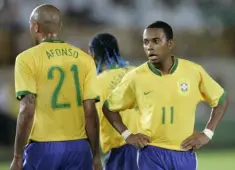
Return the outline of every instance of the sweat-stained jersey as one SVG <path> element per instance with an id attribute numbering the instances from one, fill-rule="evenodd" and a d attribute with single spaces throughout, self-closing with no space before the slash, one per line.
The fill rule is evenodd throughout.
<path id="1" fill-rule="evenodd" d="M 175 58 L 173 67 L 171 69 L 171 74 L 164 75 L 149 62 L 147 62 L 127 74 L 119 85 L 111 94 L 108 98 L 104 105 L 112 111 L 121 111 L 133 108 L 136 104 L 140 110 L 139 125 L 140 123 L 139 132 L 151 137 L 152 141 L 150 144 L 151 145 L 173 150 L 181 150 L 181 143 L 194 132 L 195 112 L 198 102 L 205 101 L 212 107 L 215 107 L 225 99 L 226 94 L 223 88 L 212 79 L 201 66 L 192 62 L 186 60 Z"/>
<path id="2" fill-rule="evenodd" d="M 128 67 L 121 68 L 109 69 L 105 71 L 98 75 L 98 81 L 100 89 L 100 102 L 96 104 L 99 115 L 100 123 L 100 139 L 101 147 L 103 152 L 106 152 L 113 148 L 117 148 L 125 144 L 125 142 L 123 138 L 112 126 L 105 117 L 102 111 L 102 107 L 101 107 L 108 96 L 116 87 L 121 81 L 124 75 L 131 70 L 132 70 L 136 67 L 126 66 Z M 129 129 L 133 133 L 137 132 L 137 118 L 139 114 L 138 109 L 134 108 L 135 109 L 127 110 L 125 111 L 120 113 L 124 122 Z"/>
<path id="3" fill-rule="evenodd" d="M 89 99 L 97 99 L 98 94 L 95 88 L 97 78 L 95 65 L 93 60 L 88 54 L 73 46 L 62 41 L 46 41 L 38 45 L 23 52 L 17 56 L 15 66 L 15 83 L 16 97 L 20 100 L 25 94 L 36 94 L 36 104 L 34 120 L 32 130 L 29 139 L 36 141 L 63 141 L 81 139 L 87 138 L 85 128 L 85 117 L 83 105 L 83 101 Z"/>

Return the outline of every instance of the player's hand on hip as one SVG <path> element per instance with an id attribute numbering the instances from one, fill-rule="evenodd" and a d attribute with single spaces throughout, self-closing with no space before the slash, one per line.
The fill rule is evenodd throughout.
<path id="1" fill-rule="evenodd" d="M 13 160 L 10 166 L 10 170 L 22 170 L 22 158 L 13 158 Z"/>
<path id="2" fill-rule="evenodd" d="M 93 157 L 93 170 L 102 170 L 102 166 L 101 159 L 99 154 L 97 154 L 97 155 Z"/>
<path id="3" fill-rule="evenodd" d="M 182 149 L 187 150 L 191 149 L 196 150 L 200 148 L 208 143 L 209 143 L 210 139 L 202 132 L 201 133 L 195 132 L 193 132 L 195 133 L 183 141 L 182 146 L 181 144 Z"/>
<path id="4" fill-rule="evenodd" d="M 128 137 L 126 138 L 126 142 L 129 144 L 133 145 L 138 148 L 143 148 L 148 145 L 148 143 L 152 142 L 151 141 L 151 138 L 145 135 L 139 133 L 137 134 L 132 134 Z"/>

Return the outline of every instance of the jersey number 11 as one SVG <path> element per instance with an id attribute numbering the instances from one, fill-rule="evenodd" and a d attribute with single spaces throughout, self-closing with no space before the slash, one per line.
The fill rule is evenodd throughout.
<path id="1" fill-rule="evenodd" d="M 174 108 L 172 105 L 170 108 L 170 124 L 173 124 L 174 120 Z M 165 124 L 166 120 L 166 107 L 162 107 L 162 124 Z"/>

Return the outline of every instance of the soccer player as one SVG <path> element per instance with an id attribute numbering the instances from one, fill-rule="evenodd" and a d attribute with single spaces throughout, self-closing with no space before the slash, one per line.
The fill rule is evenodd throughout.
<path id="1" fill-rule="evenodd" d="M 127 62 L 123 60 L 120 54 L 117 40 L 113 35 L 106 33 L 96 35 L 92 40 L 89 46 L 89 53 L 94 59 L 96 63 L 97 67 L 98 80 L 100 88 L 100 101 L 97 105 L 97 109 L 99 114 L 100 126 L 100 131 L 101 147 L 103 152 L 108 153 L 105 159 L 105 164 L 104 166 L 106 170 L 137 170 L 137 149 L 133 145 L 127 144 L 121 135 L 112 127 L 103 114 L 102 110 L 102 106 L 105 100 L 111 92 L 120 82 L 124 75 L 135 67 L 130 66 Z M 137 109 L 130 109 L 120 113 L 126 126 L 132 131 L 135 132 L 137 131 L 137 117 L 139 113 Z"/>
<path id="2" fill-rule="evenodd" d="M 139 152 L 138 166 L 140 170 L 195 170 L 197 165 L 196 156 L 192 149 L 198 149 L 210 141 L 219 122 L 222 118 L 228 104 L 228 99 L 225 91 L 219 84 L 215 82 L 201 66 L 193 62 L 181 59 L 173 55 L 172 50 L 174 45 L 172 28 L 166 23 L 161 21 L 157 21 L 148 26 L 144 31 L 143 36 L 143 45 L 145 52 L 148 57 L 149 61 L 143 64 L 134 70 L 130 72 L 123 78 L 121 82 L 108 98 L 103 107 L 103 111 L 108 120 L 116 129 L 121 134 L 126 135 L 126 142 L 142 148 Z M 194 133 L 195 112 L 197 104 L 202 101 L 206 101 L 212 108 L 211 116 L 204 131 L 200 133 Z M 140 134 L 133 134 L 124 124 L 118 112 L 124 110 L 133 108 L 136 103 L 140 111 L 140 127 L 138 127 Z"/>
<path id="3" fill-rule="evenodd" d="M 96 170 L 101 169 L 100 164 L 98 148 L 99 148 L 99 138 L 98 115 L 95 106 L 97 95 L 94 85 L 96 85 L 96 70 L 95 63 L 89 55 L 77 48 L 60 40 L 58 37 L 62 24 L 60 11 L 55 6 L 45 4 L 35 8 L 30 17 L 30 30 L 33 38 L 38 45 L 23 52 L 17 56 L 15 66 L 15 80 L 16 96 L 20 103 L 20 109 L 18 117 L 14 151 L 14 157 L 11 166 L 11 170 L 33 170 L 57 170 L 61 169 L 72 170 L 92 170 L 92 160 Z M 28 139 L 29 144 L 25 147 Z"/>

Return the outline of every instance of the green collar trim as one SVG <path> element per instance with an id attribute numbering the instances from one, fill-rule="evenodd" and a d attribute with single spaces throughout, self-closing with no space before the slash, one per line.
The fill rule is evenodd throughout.
<path id="1" fill-rule="evenodd" d="M 162 72 L 154 66 L 151 62 L 147 62 L 149 69 L 154 73 L 159 76 L 162 76 Z M 170 70 L 170 74 L 174 73 L 176 70 L 178 66 L 178 58 L 174 57 L 174 63 Z"/>
<path id="2" fill-rule="evenodd" d="M 171 69 L 170 68 L 170 72 L 171 74 L 175 72 L 178 66 L 178 58 L 174 57 L 174 63 Z"/>
<path id="3" fill-rule="evenodd" d="M 43 39 L 42 42 L 56 43 L 65 43 L 65 42 L 61 40 L 57 40 L 47 39 Z"/>

